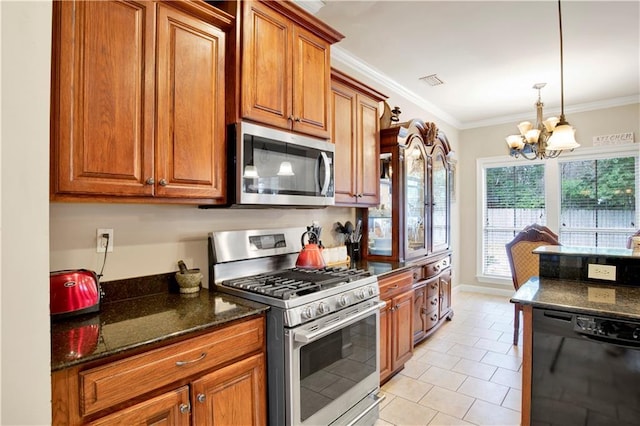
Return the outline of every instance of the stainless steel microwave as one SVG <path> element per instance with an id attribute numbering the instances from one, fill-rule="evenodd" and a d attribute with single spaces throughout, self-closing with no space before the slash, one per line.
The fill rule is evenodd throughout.
<path id="1" fill-rule="evenodd" d="M 334 159 L 335 149 L 334 144 L 326 140 L 280 130 L 242 121 L 231 126 L 229 130 L 230 153 L 232 157 L 229 162 L 230 171 L 229 182 L 232 186 L 229 193 L 231 205 L 254 205 L 320 207 L 334 205 Z"/>

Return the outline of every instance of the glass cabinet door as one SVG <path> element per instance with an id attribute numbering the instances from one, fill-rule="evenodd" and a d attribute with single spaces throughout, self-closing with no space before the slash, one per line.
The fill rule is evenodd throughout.
<path id="1" fill-rule="evenodd" d="M 425 185 L 426 179 L 426 155 L 421 140 L 415 138 L 404 151 L 404 158 L 405 216 L 405 257 L 410 258 L 422 251 L 426 249 L 425 230 L 425 209 L 426 189 Z"/>
<path id="2" fill-rule="evenodd" d="M 431 211 L 432 251 L 447 249 L 449 245 L 448 237 L 449 235 L 449 213 L 448 208 L 449 202 L 449 170 L 446 163 L 446 159 L 442 152 L 436 151 L 433 158 L 431 182 Z"/>
<path id="3" fill-rule="evenodd" d="M 392 214 L 392 196 L 393 192 L 392 181 L 392 154 L 381 154 L 380 161 L 381 166 L 380 187 L 380 205 L 368 209 L 368 253 L 372 255 L 383 256 L 391 256 L 393 248 L 392 245 L 393 237 Z"/>

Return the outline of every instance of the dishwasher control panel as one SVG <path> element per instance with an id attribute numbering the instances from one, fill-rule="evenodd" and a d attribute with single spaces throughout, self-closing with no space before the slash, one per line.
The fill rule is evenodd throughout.
<path id="1" fill-rule="evenodd" d="M 574 331 L 584 334 L 605 337 L 623 342 L 640 342 L 640 322 L 636 323 L 635 322 L 605 318 L 580 315 L 575 315 Z"/>

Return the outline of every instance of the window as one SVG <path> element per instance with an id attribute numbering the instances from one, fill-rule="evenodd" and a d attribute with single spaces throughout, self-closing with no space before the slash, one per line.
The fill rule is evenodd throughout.
<path id="1" fill-rule="evenodd" d="M 484 174 L 484 191 L 485 195 L 483 237 L 483 259 L 482 274 L 490 276 L 510 276 L 510 271 L 504 245 L 511 240 L 519 230 L 532 223 L 545 224 L 544 164 L 527 164 L 527 165 L 487 167 Z"/>
<path id="2" fill-rule="evenodd" d="M 576 152 L 564 154 L 557 159 L 528 161 L 501 158 L 486 158 L 478 160 L 478 208 L 481 213 L 478 224 L 479 253 L 477 269 L 478 279 L 504 283 L 512 278 L 504 246 L 525 226 L 535 223 L 547 226 L 557 233 L 561 244 L 568 246 L 582 246 L 612 248 L 625 248 L 628 237 L 640 228 L 640 201 L 637 196 L 637 191 L 640 186 L 640 175 L 637 143 L 621 146 L 582 148 Z"/>
<path id="3" fill-rule="evenodd" d="M 625 248 L 628 237 L 638 228 L 636 210 L 636 176 L 638 168 L 637 157 L 631 156 L 560 162 L 561 190 L 559 240 L 564 245 L 579 246 Z"/>

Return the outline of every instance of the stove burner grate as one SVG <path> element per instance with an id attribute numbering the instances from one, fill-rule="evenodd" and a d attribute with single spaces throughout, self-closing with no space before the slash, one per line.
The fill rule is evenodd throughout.
<path id="1" fill-rule="evenodd" d="M 351 269 L 344 267 L 331 267 L 316 270 L 312 269 L 293 268 L 281 271 L 260 274 L 252 276 L 233 279 L 225 281 L 223 285 L 255 293 L 264 294 L 276 298 L 286 300 L 317 292 L 343 284 L 347 283 L 362 277 L 371 276 L 368 271 L 360 269 Z"/>

